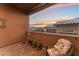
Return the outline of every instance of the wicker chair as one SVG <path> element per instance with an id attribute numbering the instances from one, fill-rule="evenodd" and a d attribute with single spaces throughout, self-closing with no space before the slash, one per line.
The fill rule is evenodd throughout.
<path id="1" fill-rule="evenodd" d="M 58 55 L 59 56 L 72 56 L 73 52 L 73 46 L 71 46 L 71 47 L 67 53 L 66 54 Z M 50 48 L 54 48 L 53 47 L 51 44 L 50 46 L 48 46 L 46 50 Z M 46 51 L 47 54 L 45 55 L 49 56 L 48 52 Z"/>
<path id="2" fill-rule="evenodd" d="M 70 49 L 69 50 L 66 54 L 58 55 L 59 56 L 72 56 L 73 55 L 73 51 L 74 47 L 73 49 L 73 44 L 72 44 Z M 47 51 L 47 49 L 52 48 L 54 48 L 54 44 L 50 44 L 52 45 L 48 45 L 46 49 Z M 48 52 L 46 51 L 46 55 L 49 56 Z"/>

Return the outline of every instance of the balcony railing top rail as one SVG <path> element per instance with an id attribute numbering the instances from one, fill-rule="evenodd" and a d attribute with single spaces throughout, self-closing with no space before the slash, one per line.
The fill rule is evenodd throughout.
<path id="1" fill-rule="evenodd" d="M 28 32 L 31 33 L 40 33 L 38 34 L 42 33 L 40 34 L 46 34 L 53 35 L 64 36 L 75 37 L 79 37 L 79 35 L 75 34 L 70 34 L 58 33 L 54 33 L 42 32 Z"/>

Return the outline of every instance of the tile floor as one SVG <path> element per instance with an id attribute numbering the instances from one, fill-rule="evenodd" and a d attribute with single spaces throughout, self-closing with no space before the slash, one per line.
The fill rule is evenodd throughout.
<path id="1" fill-rule="evenodd" d="M 38 49 L 31 47 L 33 46 L 28 45 L 27 41 L 25 44 L 22 44 L 22 42 L 18 42 L 20 43 L 16 43 L 5 47 L 0 48 L 0 56 L 42 56 L 46 55 L 46 50 L 40 49 L 42 50 L 36 50 Z"/>

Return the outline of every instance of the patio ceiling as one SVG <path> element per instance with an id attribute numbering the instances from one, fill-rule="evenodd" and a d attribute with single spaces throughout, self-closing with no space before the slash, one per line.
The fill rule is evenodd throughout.
<path id="1" fill-rule="evenodd" d="M 14 3 L 10 4 L 10 5 L 19 9 L 25 12 L 25 13 L 32 14 L 39 11 L 52 5 L 57 4 L 55 3 Z"/>

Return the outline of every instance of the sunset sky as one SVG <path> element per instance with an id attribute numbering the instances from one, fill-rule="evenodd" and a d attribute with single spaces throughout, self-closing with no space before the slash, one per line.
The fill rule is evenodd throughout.
<path id="1" fill-rule="evenodd" d="M 51 19 L 53 20 L 55 18 L 60 18 L 64 17 L 70 19 L 70 18 L 74 18 L 79 17 L 79 4 L 74 4 L 76 3 L 72 4 L 67 4 L 69 3 L 65 4 L 67 3 L 63 3 L 61 4 L 57 4 L 53 6 L 47 8 L 41 11 L 36 13 L 29 16 L 30 22 L 30 24 L 40 23 Z"/>

